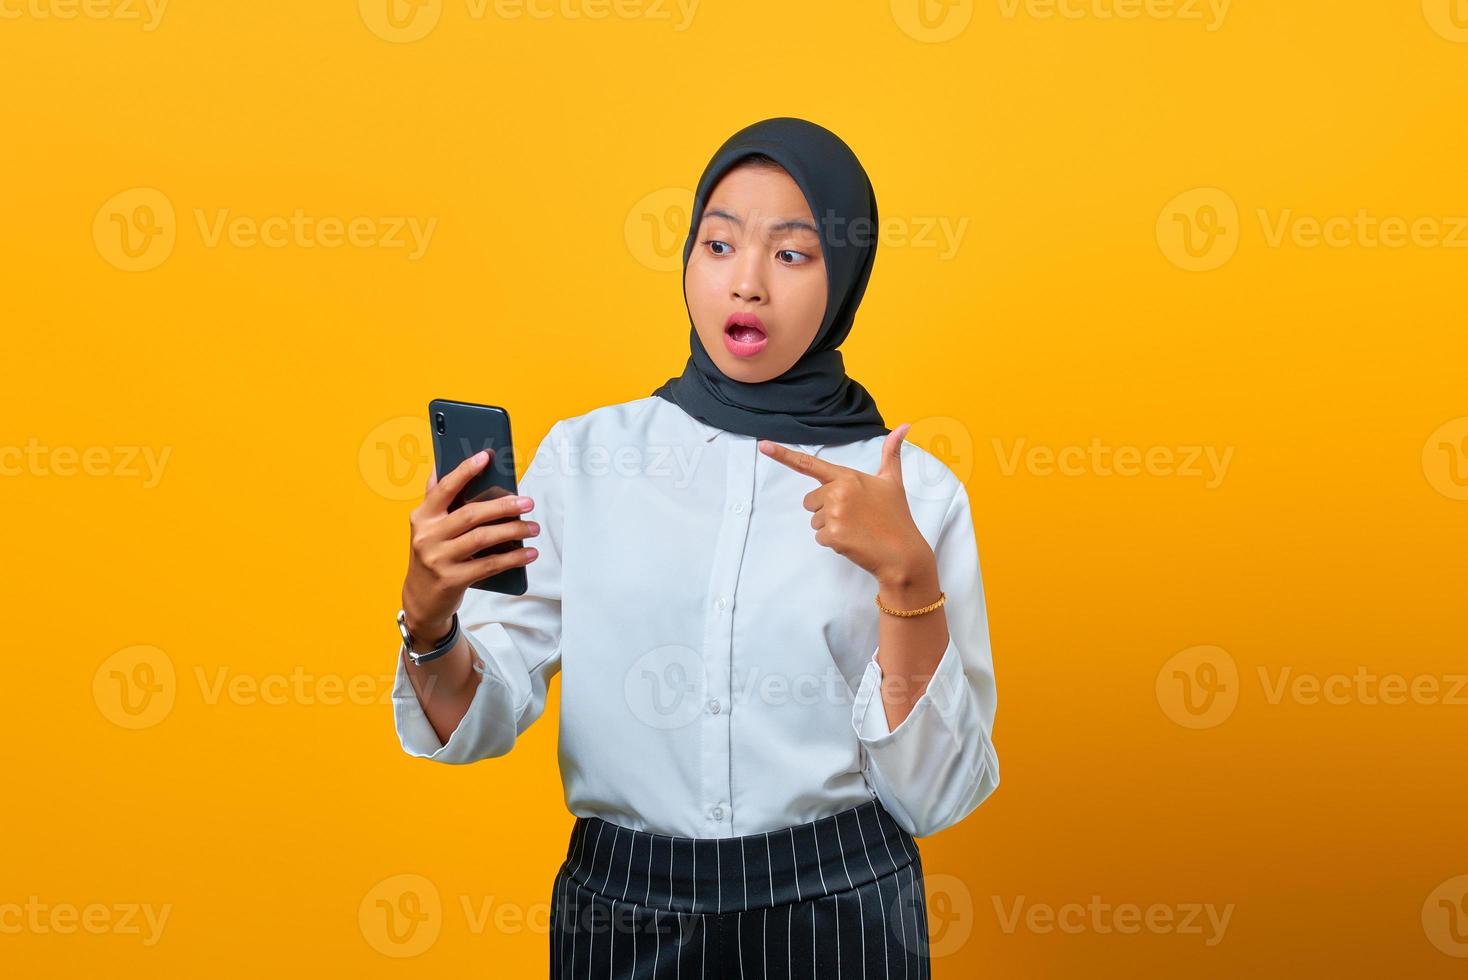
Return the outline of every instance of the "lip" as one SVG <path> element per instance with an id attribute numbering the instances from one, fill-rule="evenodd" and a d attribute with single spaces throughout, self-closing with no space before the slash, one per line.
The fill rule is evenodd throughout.
<path id="1" fill-rule="evenodd" d="M 762 320 L 753 312 L 736 312 L 727 318 L 723 333 L 723 337 L 726 348 L 732 354 L 739 357 L 752 357 L 761 352 L 768 345 L 768 336 Z M 736 326 L 757 328 L 763 336 L 754 341 L 737 340 L 730 331 Z"/>

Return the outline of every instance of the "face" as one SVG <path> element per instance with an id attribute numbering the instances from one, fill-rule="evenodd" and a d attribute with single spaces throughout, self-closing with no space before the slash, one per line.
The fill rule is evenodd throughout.
<path id="1" fill-rule="evenodd" d="M 703 346 L 720 370 L 732 379 L 754 384 L 780 376 L 798 361 L 811 344 L 823 320 L 827 303 L 826 269 L 815 220 L 799 187 L 784 169 L 743 164 L 730 171 L 715 185 L 706 205 L 685 272 L 685 289 L 692 320 Z"/>

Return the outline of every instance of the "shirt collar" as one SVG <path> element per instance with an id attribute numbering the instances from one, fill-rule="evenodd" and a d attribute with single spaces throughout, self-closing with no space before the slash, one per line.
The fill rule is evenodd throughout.
<path id="1" fill-rule="evenodd" d="M 711 441 L 721 434 L 727 434 L 727 430 L 720 429 L 691 416 L 688 416 L 704 435 L 704 441 Z M 816 455 L 820 449 L 824 447 L 824 444 L 808 444 L 786 443 L 776 440 L 770 440 L 778 444 L 797 449 L 811 455 Z"/>

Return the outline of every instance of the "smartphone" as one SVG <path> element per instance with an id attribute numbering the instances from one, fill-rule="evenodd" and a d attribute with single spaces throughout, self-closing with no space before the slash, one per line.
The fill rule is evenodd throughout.
<path id="1" fill-rule="evenodd" d="M 450 512 L 468 503 L 518 494 L 513 455 L 509 412 L 502 407 L 436 398 L 428 405 L 435 459 L 435 472 L 440 480 L 468 458 L 483 450 L 494 453 L 487 465 L 466 484 L 449 505 Z M 522 596 L 527 590 L 526 566 L 518 565 L 471 584 L 471 588 Z M 524 547 L 524 539 L 515 539 L 483 549 L 472 556 L 476 559 Z M 522 519 L 519 514 L 487 523 L 503 523 Z"/>

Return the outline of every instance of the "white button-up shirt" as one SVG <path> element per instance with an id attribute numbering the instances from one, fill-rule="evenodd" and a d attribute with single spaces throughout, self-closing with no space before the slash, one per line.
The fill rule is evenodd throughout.
<path id="1" fill-rule="evenodd" d="M 950 639 L 921 698 L 893 731 L 879 692 L 877 583 L 870 573 L 816 541 L 802 500 L 819 482 L 758 452 L 756 438 L 707 425 L 660 396 L 648 396 L 557 421 L 542 440 L 518 487 L 535 501 L 539 557 L 527 566 L 528 591 L 522 597 L 469 589 L 458 612 L 481 678 L 470 706 L 446 744 L 435 735 L 399 659 L 393 694 L 396 733 L 407 754 L 458 765 L 504 755 L 545 709 L 549 679 L 561 673 L 559 760 L 569 812 L 648 832 L 689 837 L 725 837 L 767 832 L 818 819 L 878 797 L 899 824 L 920 837 L 961 821 L 997 787 L 1000 770 L 991 737 L 996 697 L 985 603 L 966 488 L 943 462 L 910 441 L 900 447 L 903 478 L 913 520 L 935 552 Z M 884 436 L 843 444 L 793 446 L 831 462 L 875 474 Z"/>

